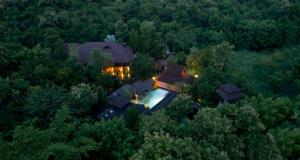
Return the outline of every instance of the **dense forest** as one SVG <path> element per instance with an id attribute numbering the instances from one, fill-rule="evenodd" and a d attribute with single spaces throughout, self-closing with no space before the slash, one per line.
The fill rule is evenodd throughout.
<path id="1" fill-rule="evenodd" d="M 178 159 L 205 160 L 296 160 L 300 157 L 300 1 L 296 0 L 5 0 L 0 3 L 0 160 L 40 160 L 123 159 L 142 160 L 161 159 L 165 160 Z M 104 105 L 106 95 L 127 82 L 121 81 L 100 72 L 102 67 L 106 65 L 103 57 L 91 58 L 87 65 L 80 64 L 74 56 L 67 56 L 63 50 L 64 42 L 76 42 L 103 41 L 108 35 L 115 35 L 117 42 L 129 45 L 135 50 L 136 57 L 131 65 L 134 78 L 139 79 L 151 77 L 153 70 L 153 64 L 156 59 L 165 57 L 166 47 L 175 55 L 168 61 L 186 66 L 188 71 L 200 76 L 194 83 L 185 87 L 183 92 L 176 97 L 169 106 L 150 115 L 139 114 L 134 107 L 129 108 L 127 117 L 122 117 L 107 121 L 96 121 L 93 113 Z M 218 106 L 219 98 L 214 91 L 220 84 L 228 82 L 239 85 L 247 96 L 236 103 Z M 191 106 L 196 101 L 202 106 L 196 115 L 190 117 Z"/>

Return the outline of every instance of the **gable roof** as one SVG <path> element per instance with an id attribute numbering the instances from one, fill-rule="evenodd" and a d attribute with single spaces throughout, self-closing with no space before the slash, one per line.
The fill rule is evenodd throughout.
<path id="1" fill-rule="evenodd" d="M 223 84 L 222 86 L 221 84 L 219 88 L 223 90 L 224 91 L 229 94 L 239 92 L 242 90 L 240 88 L 233 84 Z"/>
<path id="2" fill-rule="evenodd" d="M 135 94 L 142 95 L 144 92 L 153 90 L 154 86 L 153 88 L 154 81 L 151 79 L 147 79 L 149 80 L 141 81 L 137 81 L 130 86 L 132 87 Z"/>
<path id="3" fill-rule="evenodd" d="M 119 96 L 122 96 L 130 99 L 131 98 L 133 94 L 133 90 L 131 86 L 127 84 L 125 85 L 120 88 L 116 90 L 107 97 Z"/>
<path id="4" fill-rule="evenodd" d="M 117 43 L 109 41 L 107 42 L 87 42 L 82 44 L 76 43 L 65 43 L 64 45 L 64 49 L 65 53 L 69 53 L 70 51 L 70 47 L 73 45 L 78 52 L 78 58 L 80 62 L 84 63 L 88 62 L 89 57 L 91 53 L 94 49 L 98 49 L 102 52 L 107 53 L 111 53 L 113 59 L 113 63 L 118 64 L 126 63 L 130 63 L 132 61 L 133 57 L 133 49 L 127 46 Z"/>
<path id="5" fill-rule="evenodd" d="M 166 67 L 166 72 L 170 74 L 179 75 L 181 75 L 185 70 L 184 66 L 175 64 L 170 64 L 168 63 Z"/>
<path id="6" fill-rule="evenodd" d="M 165 68 L 167 64 L 167 59 L 159 59 L 155 61 L 155 66 L 153 67 L 157 70 L 161 70 Z"/>
<path id="7" fill-rule="evenodd" d="M 193 76 L 189 75 L 185 72 L 185 70 L 184 66 L 175 64 L 167 64 L 166 70 L 160 74 L 157 78 L 157 80 L 163 82 L 173 84 L 183 82 L 190 83 L 194 80 Z"/>
<path id="8" fill-rule="evenodd" d="M 222 97 L 221 98 L 227 101 L 233 101 L 238 99 L 244 96 L 245 96 L 245 95 L 240 88 L 233 84 L 222 84 L 224 85 L 220 85 L 220 87 L 216 90 L 217 94 L 218 94 Z"/>

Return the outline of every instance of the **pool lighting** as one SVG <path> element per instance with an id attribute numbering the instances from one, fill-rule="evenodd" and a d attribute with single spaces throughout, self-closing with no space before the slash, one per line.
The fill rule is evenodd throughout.
<path id="1" fill-rule="evenodd" d="M 145 108 L 150 109 L 151 109 L 155 106 L 167 96 L 169 92 L 165 90 L 158 88 L 160 89 L 156 89 L 150 92 L 144 97 L 144 96 L 140 99 L 132 100 L 133 103 L 138 104 L 143 104 Z M 134 98 L 136 98 L 135 96 L 134 94 Z"/>
<path id="2" fill-rule="evenodd" d="M 134 94 L 134 99 L 137 100 L 138 99 L 138 95 L 136 94 Z"/>

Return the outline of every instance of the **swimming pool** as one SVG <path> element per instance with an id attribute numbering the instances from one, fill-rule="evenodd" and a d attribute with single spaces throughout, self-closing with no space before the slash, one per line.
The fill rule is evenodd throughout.
<path id="1" fill-rule="evenodd" d="M 157 88 L 159 89 L 156 89 L 150 92 L 144 97 L 140 100 L 134 100 L 133 103 L 140 104 L 142 104 L 146 106 L 144 107 L 151 109 L 155 106 L 167 96 L 169 92 L 163 89 Z"/>

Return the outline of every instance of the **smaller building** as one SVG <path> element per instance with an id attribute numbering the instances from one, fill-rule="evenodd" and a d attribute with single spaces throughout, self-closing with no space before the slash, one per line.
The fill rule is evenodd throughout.
<path id="1" fill-rule="evenodd" d="M 155 86 L 165 89 L 175 92 L 180 92 L 182 89 L 183 85 L 188 84 L 193 82 L 194 78 L 193 76 L 189 75 L 186 71 L 185 67 L 181 65 L 173 64 L 167 64 L 166 69 L 166 70 L 161 73 L 156 79 L 155 84 Z"/>
<path id="2" fill-rule="evenodd" d="M 232 103 L 245 96 L 245 95 L 240 88 L 233 84 L 222 84 L 222 86 L 221 84 L 217 90 L 216 89 L 217 94 L 221 97 L 220 103 L 229 102 L 227 103 Z"/>

